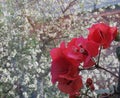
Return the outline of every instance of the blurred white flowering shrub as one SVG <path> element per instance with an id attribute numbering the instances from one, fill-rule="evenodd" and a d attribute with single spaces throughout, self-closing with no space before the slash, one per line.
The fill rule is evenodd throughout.
<path id="1" fill-rule="evenodd" d="M 63 98 L 67 98 L 67 96 L 59 91 L 56 87 L 51 84 L 50 75 L 50 62 L 51 60 L 49 56 L 49 50 L 59 44 L 60 41 L 72 38 L 73 37 L 82 35 L 86 36 L 87 32 L 86 29 L 93 23 L 102 21 L 108 23 L 112 25 L 118 26 L 120 22 L 116 22 L 118 18 L 120 18 L 119 14 L 115 13 L 109 15 L 105 14 L 101 14 L 98 12 L 89 13 L 91 12 L 84 12 L 80 13 L 78 10 L 74 11 L 78 5 L 82 8 L 84 3 L 83 0 L 80 3 L 79 1 L 76 3 L 77 0 L 66 0 L 66 2 L 63 0 L 53 0 L 0 0 L 0 98 Z M 83 72 L 85 79 L 91 72 L 90 76 L 94 78 L 96 85 L 98 84 L 100 85 L 95 87 L 99 88 L 103 88 L 108 85 L 116 82 L 115 78 L 112 79 L 111 76 L 106 73 L 104 74 L 100 74 L 100 71 L 92 72 L 93 71 L 87 72 Z M 109 49 L 105 54 L 102 54 L 104 62 L 102 62 L 102 65 L 110 64 L 109 68 L 117 73 L 117 67 L 118 63 L 114 55 L 113 51 L 116 46 L 116 43 L 112 43 L 114 47 Z M 100 84 L 102 80 L 106 81 L 104 85 Z M 111 59 L 106 58 L 108 55 L 111 56 Z M 116 65 L 113 69 L 112 65 Z M 58 5 L 57 9 L 55 5 Z M 75 9 L 71 9 L 73 6 Z M 73 5 L 77 4 L 77 6 Z M 98 74 L 97 76 L 94 74 Z"/>

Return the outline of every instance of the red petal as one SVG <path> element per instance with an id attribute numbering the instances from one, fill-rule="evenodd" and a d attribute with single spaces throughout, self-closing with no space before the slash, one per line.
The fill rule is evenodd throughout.
<path id="1" fill-rule="evenodd" d="M 89 68 L 96 64 L 90 56 L 88 56 L 84 62 L 83 68 L 84 67 L 85 68 Z"/>
<path id="2" fill-rule="evenodd" d="M 70 47 L 75 46 L 76 40 L 79 38 L 74 38 L 68 43 L 67 47 Z"/>
<path id="3" fill-rule="evenodd" d="M 54 60 L 63 56 L 62 53 L 61 49 L 59 48 L 53 48 L 50 52 L 50 53 L 52 60 Z"/>
<path id="4" fill-rule="evenodd" d="M 79 91 L 82 87 L 83 86 L 81 77 L 79 75 L 77 79 L 72 81 L 61 79 L 58 83 L 58 87 L 62 92 L 72 95 L 76 94 L 78 91 L 79 93 Z"/>
<path id="5" fill-rule="evenodd" d="M 75 95 L 70 95 L 69 98 L 77 98 L 77 96 Z"/>
<path id="6" fill-rule="evenodd" d="M 87 41 L 86 45 L 86 49 L 88 52 L 88 54 L 94 57 L 98 54 L 98 50 L 99 46 L 98 44 L 92 41 Z"/>
<path id="7" fill-rule="evenodd" d="M 65 42 L 61 42 L 60 47 L 63 51 L 66 47 L 66 43 Z"/>
<path id="8" fill-rule="evenodd" d="M 94 42 L 98 43 L 103 46 L 104 49 L 109 47 L 110 45 L 110 44 L 115 37 L 116 35 L 116 28 L 112 27 L 109 26 L 103 23 L 97 23 L 99 24 L 94 24 L 90 29 L 89 27 L 89 32 L 90 32 L 88 36 L 88 39 L 91 40 L 96 41 Z"/>
<path id="9" fill-rule="evenodd" d="M 62 75 L 68 72 L 68 69 L 71 64 L 64 58 L 59 58 L 57 59 L 52 61 L 51 71 L 52 79 L 52 83 L 54 83 L 59 79 L 59 75 Z"/>
<path id="10" fill-rule="evenodd" d="M 60 77 L 68 80 L 75 80 L 75 79 L 79 77 L 77 77 L 79 74 L 79 68 L 76 66 L 71 66 L 73 65 L 69 66 L 68 73 L 63 75 L 60 75 Z"/>

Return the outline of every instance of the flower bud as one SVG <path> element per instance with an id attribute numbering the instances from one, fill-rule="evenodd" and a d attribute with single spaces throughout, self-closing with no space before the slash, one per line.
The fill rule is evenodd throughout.
<path id="1" fill-rule="evenodd" d="M 89 86 L 93 84 L 93 82 L 91 78 L 87 78 L 86 82 L 86 86 Z"/>

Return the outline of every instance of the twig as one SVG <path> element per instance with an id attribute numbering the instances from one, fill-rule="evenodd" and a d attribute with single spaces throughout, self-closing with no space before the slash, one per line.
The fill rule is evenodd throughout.
<path id="1" fill-rule="evenodd" d="M 64 9 L 64 5 L 61 6 L 60 4 L 60 7 L 62 14 L 64 10 L 62 9 Z M 57 1 L 59 5 L 60 3 L 60 1 L 58 0 Z M 61 2 L 62 2 L 63 1 L 61 1 Z M 62 8 L 62 6 L 63 6 L 63 7 Z"/>
<path id="2" fill-rule="evenodd" d="M 72 0 L 74 1 L 71 1 L 67 7 L 63 10 L 63 14 L 71 7 L 74 5 L 77 0 Z"/>
<path id="3" fill-rule="evenodd" d="M 79 69 L 79 71 L 82 71 L 82 70 L 95 70 L 95 69 L 101 69 L 113 75 L 113 76 L 115 76 L 116 78 L 119 78 L 119 76 L 118 76 L 112 72 L 98 65 L 95 65 L 94 67 L 88 68 L 87 69 Z M 96 67 L 97 66 L 97 67 Z"/>
<path id="4" fill-rule="evenodd" d="M 97 64 L 94 66 L 97 67 L 98 67 L 100 59 L 102 47 L 101 45 L 100 48 L 98 57 Z"/>
<path id="5" fill-rule="evenodd" d="M 119 76 L 118 76 L 112 72 L 100 66 L 97 66 L 97 69 L 101 69 L 111 74 L 117 78 L 119 78 Z"/>
<path id="6" fill-rule="evenodd" d="M 120 14 L 120 10 L 114 10 L 112 11 L 104 12 L 100 14 L 96 15 L 93 15 L 94 18 L 96 18 L 100 16 L 102 17 L 105 16 L 115 15 L 116 14 Z"/>

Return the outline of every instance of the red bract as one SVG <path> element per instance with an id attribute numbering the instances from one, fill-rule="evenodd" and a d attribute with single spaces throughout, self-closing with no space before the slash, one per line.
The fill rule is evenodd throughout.
<path id="1" fill-rule="evenodd" d="M 100 43 L 98 44 L 104 47 L 102 48 L 107 48 L 111 45 L 110 44 L 115 38 L 117 34 L 117 28 L 115 27 L 111 27 L 103 23 L 100 23 L 92 25 L 92 27 L 88 29 L 89 31 L 88 39 L 91 40 L 92 40 L 97 43 Z"/>
<path id="2" fill-rule="evenodd" d="M 50 51 L 50 53 L 52 60 L 51 72 L 52 78 L 52 83 L 56 83 L 54 82 L 58 81 L 59 77 L 59 75 L 62 75 L 67 73 L 70 66 L 73 66 L 71 64 L 65 57 L 62 50 L 63 46 L 63 44 L 62 42 L 59 48 L 55 48 Z"/>
<path id="3" fill-rule="evenodd" d="M 57 79 L 58 81 L 59 75 L 64 74 L 67 72 L 68 68 L 68 66 L 71 64 L 67 61 L 66 60 L 62 52 L 62 49 L 60 48 L 55 48 L 51 50 L 50 53 L 52 59 L 52 63 L 50 64 L 52 64 L 51 68 L 52 82 L 52 83 L 56 83 Z"/>
<path id="4" fill-rule="evenodd" d="M 60 78 L 58 82 L 58 87 L 61 91 L 70 95 L 77 95 L 75 94 L 79 93 L 79 91 L 82 87 L 83 86 L 82 82 L 82 78 L 78 75 L 79 76 L 75 76 L 74 79 Z"/>
<path id="5" fill-rule="evenodd" d="M 69 98 L 77 98 L 76 95 L 70 95 Z"/>
<path id="6" fill-rule="evenodd" d="M 86 56 L 80 53 L 80 50 L 82 51 L 83 49 L 82 47 L 81 50 L 80 48 L 76 42 L 78 41 L 78 38 L 73 38 L 66 46 L 66 47 L 63 52 L 66 57 L 73 65 L 78 66 L 79 66 L 80 63 L 83 62 L 86 57 Z"/>
<path id="7" fill-rule="evenodd" d="M 63 42 L 59 45 L 61 46 L 57 48 L 53 48 L 50 52 L 50 53 L 52 60 L 53 60 L 57 59 L 61 57 L 66 57 L 63 55 L 63 51 L 65 48 L 65 43 Z"/>
<path id="8" fill-rule="evenodd" d="M 83 68 L 84 67 L 90 67 L 95 64 L 94 60 L 92 60 L 92 57 L 95 57 L 98 53 L 98 49 L 99 45 L 96 43 L 92 41 L 87 40 L 89 39 L 85 39 L 82 37 L 78 37 L 80 38 L 73 38 L 67 45 L 63 52 L 64 54 L 70 62 L 74 65 L 79 66 L 80 63 L 83 62 L 84 62 Z"/>
<path id="9" fill-rule="evenodd" d="M 56 81 L 58 81 L 60 75 L 66 74 L 68 71 L 70 66 L 73 66 L 69 63 L 71 62 L 68 62 L 65 58 L 61 57 L 61 58 L 56 59 L 52 61 L 51 71 L 52 79 L 52 83 L 56 83 Z"/>
<path id="10" fill-rule="evenodd" d="M 93 84 L 93 80 L 91 78 L 87 78 L 86 83 L 87 86 L 89 86 Z"/>
<path id="11" fill-rule="evenodd" d="M 80 76 L 79 77 L 79 72 L 78 67 L 73 66 L 73 65 L 64 58 L 59 58 L 55 60 L 52 62 L 51 73 L 52 77 L 52 81 L 54 84 L 57 80 L 58 82 L 58 87 L 62 92 L 70 94 L 75 94 L 73 93 L 79 92 L 80 88 L 81 90 L 82 84 L 82 80 Z"/>

